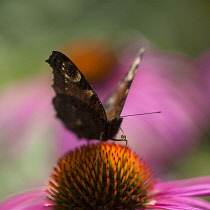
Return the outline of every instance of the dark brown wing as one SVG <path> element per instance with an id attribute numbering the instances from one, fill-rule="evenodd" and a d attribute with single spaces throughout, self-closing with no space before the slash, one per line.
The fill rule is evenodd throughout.
<path id="1" fill-rule="evenodd" d="M 141 48 L 138 53 L 135 59 L 131 65 L 127 73 L 123 79 L 120 82 L 114 92 L 111 93 L 105 102 L 104 106 L 108 121 L 116 117 L 119 117 L 121 113 L 125 103 L 129 90 L 139 65 L 141 61 L 142 56 L 145 50 L 144 48 Z"/>
<path id="2" fill-rule="evenodd" d="M 53 101 L 54 106 L 57 112 L 57 117 L 62 120 L 62 121 L 68 129 L 72 131 L 76 134 L 77 134 L 78 138 L 95 139 L 100 139 L 100 135 L 105 129 L 107 123 L 108 122 L 98 116 L 98 114 L 93 107 L 88 105 L 76 97 L 63 94 L 57 94 Z"/>
<path id="3" fill-rule="evenodd" d="M 54 81 L 53 87 L 56 94 L 55 98 L 53 100 L 54 105 L 57 112 L 57 115 L 65 125 L 67 128 L 71 130 L 77 134 L 79 138 L 83 137 L 89 139 L 93 138 L 98 139 L 101 137 L 97 135 L 102 132 L 107 122 L 106 114 L 102 105 L 98 97 L 87 80 L 84 76 L 71 60 L 63 54 L 57 51 L 53 51 L 52 54 L 47 61 L 53 69 Z"/>

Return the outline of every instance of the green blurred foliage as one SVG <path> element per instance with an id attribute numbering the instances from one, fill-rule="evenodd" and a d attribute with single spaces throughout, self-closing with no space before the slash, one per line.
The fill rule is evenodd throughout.
<path id="1" fill-rule="evenodd" d="M 1 67 L 0 87 L 6 83 L 32 75 L 36 74 L 41 68 L 45 66 L 44 61 L 51 51 L 67 41 L 80 37 L 93 36 L 108 38 L 115 42 L 125 36 L 129 39 L 141 39 L 143 35 L 150 41 L 154 43 L 164 50 L 177 51 L 194 56 L 208 47 L 210 43 L 209 39 L 210 31 L 210 2 L 207 0 L 184 0 L 169 1 L 167 0 L 133 0 L 129 1 L 117 0 L 95 1 L 97 0 L 77 0 L 43 1 L 39 0 L 35 1 L 11 0 L 9 1 L 0 1 L 0 32 L 0 69 Z"/>

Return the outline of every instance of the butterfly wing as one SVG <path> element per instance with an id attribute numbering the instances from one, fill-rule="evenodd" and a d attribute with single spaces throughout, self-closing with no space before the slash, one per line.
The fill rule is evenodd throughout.
<path id="1" fill-rule="evenodd" d="M 104 106 L 108 121 L 109 120 L 111 120 L 115 118 L 115 117 L 119 117 L 121 113 L 125 103 L 129 90 L 139 65 L 141 61 L 142 56 L 145 50 L 144 48 L 141 48 L 138 53 L 136 57 L 130 67 L 127 73 L 123 79 L 120 82 L 114 92 L 111 93 L 105 102 L 105 104 Z"/>
<path id="2" fill-rule="evenodd" d="M 54 79 L 53 88 L 56 94 L 55 98 L 53 99 L 53 103 L 55 108 L 57 112 L 57 117 L 60 118 L 67 128 L 77 134 L 79 138 L 83 137 L 87 139 L 99 139 L 101 133 L 106 125 L 107 121 L 106 114 L 104 110 L 103 106 L 95 92 L 87 80 L 84 76 L 71 60 L 63 54 L 57 51 L 53 51 L 52 55 L 45 61 L 49 63 L 53 70 Z"/>

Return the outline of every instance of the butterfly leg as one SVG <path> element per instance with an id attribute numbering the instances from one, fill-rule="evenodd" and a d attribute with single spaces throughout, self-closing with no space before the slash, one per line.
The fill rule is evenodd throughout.
<path id="1" fill-rule="evenodd" d="M 120 126 L 121 133 L 122 131 L 121 139 L 123 139 L 123 141 L 126 141 L 126 148 L 127 146 L 127 142 L 126 135 L 121 127 Z"/>
<path id="2" fill-rule="evenodd" d="M 87 144 L 89 152 L 90 152 L 90 141 L 91 140 L 87 139 Z"/>
<path id="3" fill-rule="evenodd" d="M 125 141 L 126 143 L 125 147 L 124 148 L 124 153 L 122 154 L 124 154 L 127 147 L 127 143 L 128 141 L 125 134 L 123 132 L 123 135 L 121 135 L 121 139 L 113 139 L 113 138 L 110 140 L 117 141 Z"/>
<path id="4" fill-rule="evenodd" d="M 95 158 L 94 164 L 95 164 L 98 158 L 99 153 L 100 151 L 100 147 L 102 142 L 104 138 L 103 139 L 104 135 L 104 132 L 102 132 L 100 136 L 100 140 L 98 144 L 98 150 L 96 156 L 96 160 Z"/>
<path id="5" fill-rule="evenodd" d="M 116 141 L 125 141 L 126 142 L 126 146 L 127 148 L 127 143 L 128 141 L 125 134 L 123 134 L 122 136 L 121 134 L 121 139 L 116 139 L 112 138 L 111 140 Z"/>

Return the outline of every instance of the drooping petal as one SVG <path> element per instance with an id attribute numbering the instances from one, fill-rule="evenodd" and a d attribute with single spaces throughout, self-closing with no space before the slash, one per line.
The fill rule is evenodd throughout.
<path id="1" fill-rule="evenodd" d="M 199 185 L 184 187 L 172 189 L 164 190 L 163 192 L 157 193 L 156 197 L 157 196 L 164 196 L 166 197 L 171 195 L 180 196 L 184 196 L 182 197 L 189 196 L 197 196 L 201 197 L 202 196 L 210 196 L 210 184 L 202 184 L 204 185 Z"/>
<path id="2" fill-rule="evenodd" d="M 40 189 L 39 189 L 23 193 L 9 198 L 2 203 L 0 205 L 0 209 L 3 210 L 15 209 L 18 210 L 39 210 L 46 209 L 45 205 L 46 205 L 48 201 L 45 200 L 46 192 Z"/>

